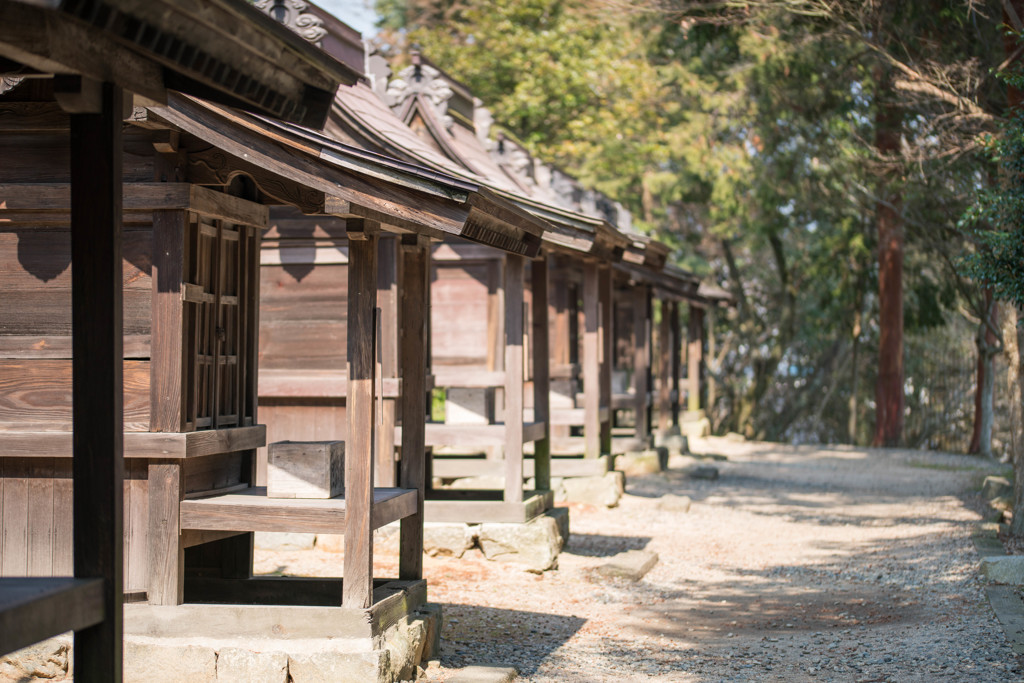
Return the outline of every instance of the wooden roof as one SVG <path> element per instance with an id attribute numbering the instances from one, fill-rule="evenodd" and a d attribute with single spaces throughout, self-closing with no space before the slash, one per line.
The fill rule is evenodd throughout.
<path id="1" fill-rule="evenodd" d="M 175 89 L 220 103 L 236 106 L 305 125 L 322 127 L 337 85 L 354 83 L 361 74 L 326 54 L 252 7 L 246 0 L 6 0 L 0 4 L 0 75 L 74 74 L 115 84 L 163 104 L 168 89 Z"/>
<path id="2" fill-rule="evenodd" d="M 151 105 L 136 117 L 141 125 L 167 125 L 203 140 L 216 148 L 206 155 L 189 154 L 190 172 L 198 176 L 208 174 L 210 183 L 225 183 L 240 172 L 250 176 L 264 194 L 284 204 L 294 205 L 305 213 L 360 217 L 378 221 L 393 228 L 438 237 L 453 235 L 531 257 L 539 251 L 543 226 L 486 188 L 450 176 L 345 145 L 312 130 L 229 109 L 171 92 L 166 105 Z M 224 153 L 233 159 L 225 164 Z"/>

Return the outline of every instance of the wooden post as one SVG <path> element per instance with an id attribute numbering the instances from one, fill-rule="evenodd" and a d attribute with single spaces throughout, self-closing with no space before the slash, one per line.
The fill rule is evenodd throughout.
<path id="1" fill-rule="evenodd" d="M 184 307 L 181 290 L 185 277 L 183 271 L 187 212 L 180 210 L 153 211 L 153 237 L 152 276 L 155 281 L 152 298 L 152 329 L 156 331 L 151 340 L 150 432 L 182 432 L 185 427 L 182 390 L 187 384 L 184 379 L 183 354 L 181 345 L 185 335 Z"/>
<path id="2" fill-rule="evenodd" d="M 708 371 L 708 362 L 714 363 L 716 349 L 714 332 L 715 310 L 714 306 L 709 306 L 704 312 L 703 336 L 706 340 L 707 350 L 707 357 L 702 365 L 700 374 L 705 386 L 706 393 L 705 402 L 705 409 L 709 419 L 716 400 L 716 385 L 713 373 Z"/>
<path id="3" fill-rule="evenodd" d="M 382 338 L 379 343 L 382 349 L 381 367 L 383 378 L 399 377 L 398 346 L 398 241 L 396 237 L 382 237 L 379 241 L 379 259 L 377 281 L 377 301 L 382 313 L 381 326 Z M 397 401 L 392 398 L 384 398 L 381 402 L 382 414 L 379 418 L 381 426 L 376 441 L 375 485 L 381 487 L 395 487 L 397 483 L 396 472 L 394 435 L 397 421 Z"/>
<path id="4" fill-rule="evenodd" d="M 671 302 L 670 307 L 670 322 L 672 342 L 671 351 L 671 362 L 672 390 L 675 398 L 672 402 L 672 425 L 679 427 L 680 409 L 682 398 L 680 379 L 681 357 L 683 350 L 679 310 L 680 306 L 679 302 Z"/>
<path id="5" fill-rule="evenodd" d="M 546 258 L 542 257 L 533 261 L 531 265 L 531 287 L 533 356 L 533 384 L 534 422 L 544 422 L 544 437 L 534 442 L 535 490 L 550 490 L 551 462 L 550 389 L 550 369 L 548 303 L 549 286 L 548 275 L 548 264 Z"/>
<path id="6" fill-rule="evenodd" d="M 104 579 L 104 621 L 74 633 L 75 679 L 81 683 L 122 680 L 123 586 L 123 417 L 122 168 L 122 90 L 110 83 L 100 84 L 100 112 L 70 115 L 73 372 L 73 548 L 75 577 Z"/>
<path id="7" fill-rule="evenodd" d="M 703 326 L 703 308 L 690 304 L 689 309 L 687 359 L 687 377 L 688 411 L 695 412 L 701 410 L 700 393 L 700 375 L 703 356 L 702 330 Z"/>
<path id="8" fill-rule="evenodd" d="M 184 567 L 184 548 L 181 543 L 180 532 L 180 504 L 183 498 L 184 485 L 181 461 L 176 460 L 150 461 L 148 467 L 148 495 L 149 503 L 148 542 L 149 556 L 147 586 L 147 600 L 151 605 L 180 605 L 183 601 Z"/>
<path id="9" fill-rule="evenodd" d="M 402 262 L 400 350 L 403 380 L 402 391 L 402 434 L 399 484 L 402 488 L 417 489 L 417 514 L 401 519 L 399 573 L 402 580 L 414 580 L 422 578 L 423 532 L 424 517 L 423 513 L 426 479 L 425 419 L 427 410 L 425 377 L 427 370 L 427 322 L 429 318 L 430 247 L 426 238 L 418 235 L 402 235 Z"/>
<path id="10" fill-rule="evenodd" d="M 584 454 L 586 458 L 598 458 L 601 454 L 601 423 L 600 419 L 601 397 L 600 328 L 599 324 L 600 312 L 599 271 L 597 262 L 587 260 L 583 267 L 583 310 L 584 314 L 583 365 L 584 405 Z"/>
<path id="11" fill-rule="evenodd" d="M 347 406 L 347 433 L 345 467 L 346 520 L 343 595 L 343 606 L 357 609 L 371 607 L 373 587 L 373 535 L 372 518 L 375 412 L 374 402 L 376 330 L 377 238 L 378 224 L 360 219 L 347 219 L 347 228 L 349 241 L 347 343 L 348 375 Z"/>
<path id="12" fill-rule="evenodd" d="M 633 337 L 634 369 L 633 384 L 635 392 L 635 434 L 645 448 L 648 444 L 649 426 L 649 380 L 650 364 L 649 359 L 650 323 L 649 292 L 647 286 L 637 284 L 633 292 L 633 318 L 634 324 Z"/>
<path id="13" fill-rule="evenodd" d="M 658 328 L 658 375 L 659 379 L 658 406 L 658 429 L 663 433 L 669 429 L 671 422 L 671 370 L 672 340 L 669 308 L 674 305 L 662 298 L 660 308 L 661 317 Z"/>
<path id="14" fill-rule="evenodd" d="M 491 272 L 488 294 L 488 353 L 487 370 L 492 371 L 506 371 L 506 355 L 507 297 L 505 278 L 507 277 L 505 259 L 497 259 Z M 495 415 L 502 415 L 505 410 L 505 393 L 503 387 L 496 387 L 495 391 L 494 404 Z M 503 451 L 502 447 L 492 447 L 487 449 L 487 459 L 500 461 Z"/>
<path id="15" fill-rule="evenodd" d="M 611 265 L 600 267 L 599 275 L 600 337 L 601 356 L 600 375 L 600 406 L 607 409 L 607 418 L 601 422 L 600 433 L 600 448 L 602 453 L 611 453 L 612 449 L 612 379 L 612 372 L 614 361 L 614 316 L 613 311 L 614 281 Z"/>
<path id="16" fill-rule="evenodd" d="M 521 255 L 510 254 L 506 256 L 504 285 L 505 295 L 505 318 L 504 357 L 505 379 L 504 387 L 505 459 L 505 502 L 523 502 L 523 405 L 524 383 L 523 333 L 524 329 L 523 312 L 523 285 L 525 260 Z"/>

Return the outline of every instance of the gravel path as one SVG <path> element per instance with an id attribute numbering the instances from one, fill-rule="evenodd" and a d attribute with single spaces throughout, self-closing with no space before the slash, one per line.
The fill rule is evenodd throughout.
<path id="1" fill-rule="evenodd" d="M 718 481 L 691 481 L 678 471 L 632 478 L 619 509 L 571 506 L 572 538 L 557 570 L 538 576 L 484 560 L 476 550 L 463 559 L 427 558 L 425 569 L 432 601 L 445 604 L 442 665 L 428 669 L 427 679 L 441 682 L 465 665 L 490 663 L 514 667 L 528 681 L 901 681 L 1024 681 L 1024 661 L 1011 651 L 977 580 L 977 557 L 970 539 L 972 525 L 981 520 L 975 494 L 983 477 L 998 466 L 974 458 L 922 452 L 805 448 L 710 439 L 692 443 L 695 452 L 723 454 Z M 627 548 L 651 550 L 661 557 L 656 567 L 638 584 L 599 579 L 593 569 Z M 659 499 L 668 494 L 689 496 L 694 502 L 689 512 L 659 510 Z M 386 573 L 393 560 L 381 557 L 379 572 Z M 278 567 L 291 562 L 277 557 Z"/>

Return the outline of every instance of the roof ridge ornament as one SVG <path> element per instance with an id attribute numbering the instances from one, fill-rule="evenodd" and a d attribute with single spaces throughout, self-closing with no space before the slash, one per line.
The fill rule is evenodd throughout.
<path id="1" fill-rule="evenodd" d="M 328 31 L 323 25 L 322 19 L 312 13 L 307 12 L 310 4 L 302 0 L 255 0 L 254 6 L 311 43 L 322 48 L 322 40 Z"/>
<path id="2" fill-rule="evenodd" d="M 443 77 L 442 72 L 431 65 L 423 63 L 420 54 L 417 50 L 411 51 L 412 64 L 401 70 L 396 77 L 391 79 L 386 90 L 388 104 L 392 107 L 399 107 L 416 95 L 421 95 L 432 107 L 446 129 L 451 131 L 455 121 L 448 113 L 448 103 L 454 95 L 454 91 Z"/>

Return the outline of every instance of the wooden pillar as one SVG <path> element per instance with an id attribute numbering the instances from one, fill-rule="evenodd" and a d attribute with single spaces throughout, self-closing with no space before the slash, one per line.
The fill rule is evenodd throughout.
<path id="1" fill-rule="evenodd" d="M 551 461 L 550 370 L 548 300 L 549 287 L 548 274 L 548 264 L 545 257 L 532 261 L 531 268 L 531 278 L 533 385 L 534 422 L 544 422 L 544 437 L 534 443 L 535 490 L 550 490 Z"/>
<path id="2" fill-rule="evenodd" d="M 417 514 L 401 519 L 399 574 L 402 580 L 415 580 L 423 577 L 423 511 L 426 482 L 425 423 L 427 408 L 425 379 L 428 365 L 427 326 L 429 319 L 430 248 L 427 238 L 416 235 L 403 235 L 402 240 L 402 269 L 400 351 L 403 380 L 401 400 L 402 404 L 402 434 L 399 485 L 404 488 L 417 490 Z"/>
<path id="3" fill-rule="evenodd" d="M 649 435 L 649 401 L 650 357 L 649 353 L 650 331 L 650 322 L 649 291 L 646 285 L 636 285 L 633 292 L 633 320 L 634 324 L 633 337 L 634 369 L 633 384 L 635 392 L 635 435 L 646 448 Z"/>
<path id="4" fill-rule="evenodd" d="M 571 339 L 570 326 L 569 283 L 564 276 L 558 273 L 557 263 L 551 275 L 551 285 L 549 294 L 550 310 L 549 316 L 552 324 L 551 355 L 552 363 L 557 366 L 563 366 L 573 362 L 570 347 Z"/>
<path id="5" fill-rule="evenodd" d="M 583 281 L 584 341 L 583 362 L 584 406 L 584 454 L 586 458 L 598 458 L 601 454 L 601 424 L 600 420 L 601 390 L 600 305 L 600 288 L 598 263 L 587 260 L 584 264 Z"/>
<path id="6" fill-rule="evenodd" d="M 507 265 L 504 259 L 496 259 L 490 274 L 487 311 L 488 317 L 488 353 L 487 370 L 492 371 L 504 371 L 506 367 L 506 344 L 507 308 L 506 275 Z M 505 392 L 503 387 L 497 387 L 495 391 L 494 404 L 495 415 L 502 415 L 505 410 Z M 487 447 L 486 454 L 488 459 L 497 461 L 502 458 L 503 449 L 499 447 Z"/>
<path id="7" fill-rule="evenodd" d="M 123 390 L 122 225 L 122 93 L 119 87 L 105 83 L 96 85 L 100 91 L 100 112 L 72 114 L 70 118 L 73 371 L 73 538 L 74 576 L 81 578 L 103 577 L 104 621 L 74 634 L 75 680 L 83 683 L 122 680 L 123 586 Z"/>
<path id="8" fill-rule="evenodd" d="M 382 352 L 380 367 L 383 378 L 395 378 L 399 376 L 398 326 L 398 237 L 382 236 L 379 241 L 379 256 L 377 280 L 377 303 L 381 311 L 381 338 L 380 345 Z M 397 422 L 397 401 L 393 398 L 383 398 L 380 402 L 381 413 L 379 420 L 380 428 L 376 436 L 375 485 L 381 487 L 393 487 L 397 486 L 394 433 Z"/>
<path id="9" fill-rule="evenodd" d="M 675 305 L 662 298 L 660 306 L 660 319 L 658 327 L 658 374 L 659 380 L 658 403 L 658 429 L 662 432 L 666 432 L 670 428 L 672 416 L 671 403 L 672 379 L 671 375 L 672 367 L 671 355 L 673 346 L 669 308 Z"/>
<path id="10" fill-rule="evenodd" d="M 360 219 L 348 219 L 347 226 L 349 242 L 347 344 L 348 373 L 347 406 L 347 432 L 345 466 L 346 517 L 343 598 L 343 606 L 351 608 L 368 608 L 372 603 L 373 533 L 372 518 L 375 412 L 374 400 L 376 332 L 377 238 L 378 224 Z"/>
<path id="11" fill-rule="evenodd" d="M 711 417 L 710 413 L 714 406 L 716 399 L 716 386 L 713 374 L 707 371 L 709 361 L 713 363 L 716 355 L 716 349 L 714 331 L 715 308 L 711 306 L 704 311 L 704 339 L 706 339 L 707 349 L 707 358 L 702 365 L 700 374 L 705 386 L 706 395 L 705 400 L 705 406 L 709 418 Z"/>
<path id="12" fill-rule="evenodd" d="M 614 361 L 614 316 L 613 312 L 614 280 L 611 265 L 600 268 L 599 275 L 599 296 L 600 318 L 599 322 L 601 355 L 599 372 L 600 406 L 607 410 L 606 417 L 600 424 L 600 448 L 602 453 L 611 453 L 612 439 L 612 372 Z"/>
<path id="13" fill-rule="evenodd" d="M 679 312 L 680 304 L 676 302 L 671 302 L 669 315 L 672 341 L 671 346 L 671 374 L 672 390 L 674 398 L 672 402 L 672 425 L 678 427 L 680 423 L 680 408 L 682 397 L 680 380 L 681 368 L 681 357 L 684 350 L 682 342 L 680 318 Z"/>
<path id="14" fill-rule="evenodd" d="M 687 358 L 687 377 L 688 411 L 695 412 L 701 410 L 700 393 L 700 377 L 703 358 L 703 309 L 692 304 L 689 308 Z"/>
<path id="15" fill-rule="evenodd" d="M 505 297 L 504 364 L 505 372 L 504 395 L 505 450 L 505 502 L 521 502 L 523 498 L 523 410 L 524 378 L 523 335 L 524 328 L 523 303 L 524 256 L 509 254 L 506 258 L 504 283 Z"/>

